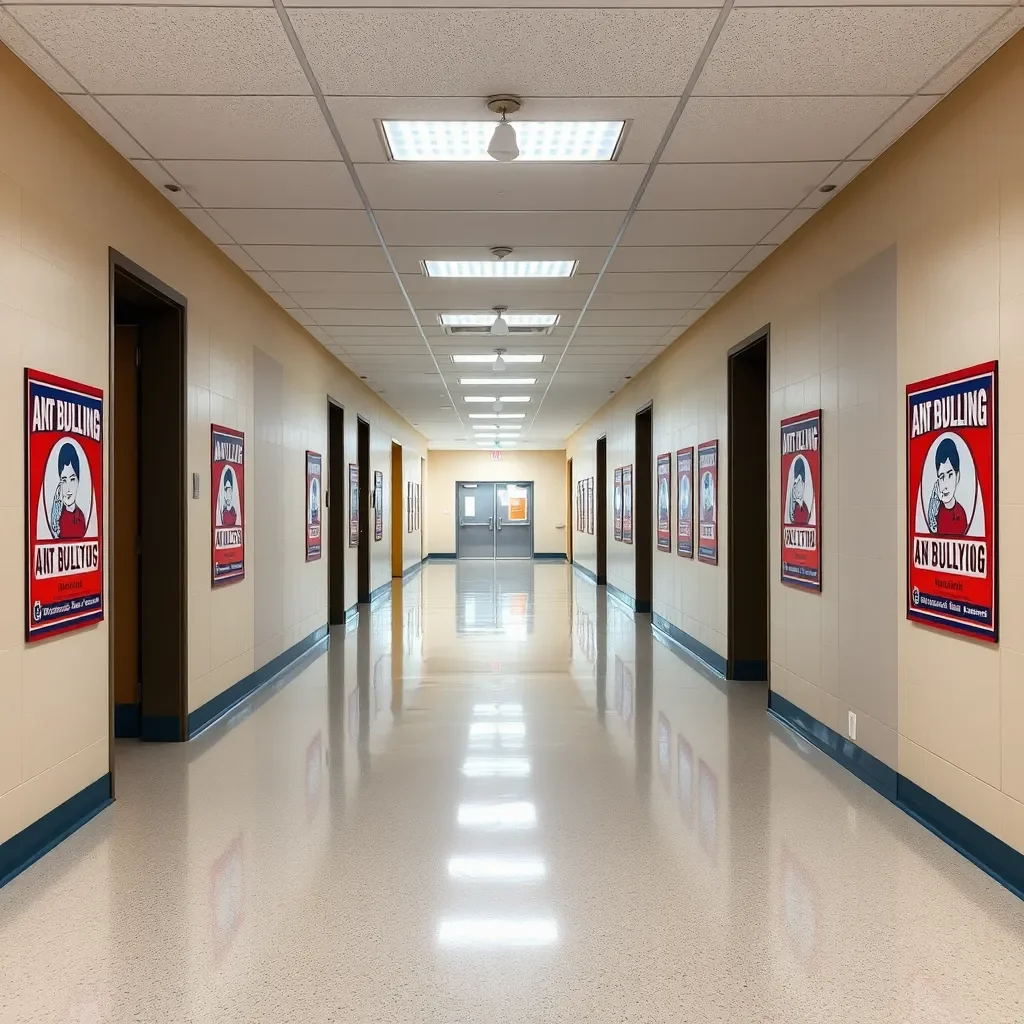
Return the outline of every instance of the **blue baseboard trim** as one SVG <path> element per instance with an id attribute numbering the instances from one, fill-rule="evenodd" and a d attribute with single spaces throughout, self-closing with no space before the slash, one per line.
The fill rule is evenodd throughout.
<path id="1" fill-rule="evenodd" d="M 392 584 L 390 580 L 388 582 L 374 589 L 370 594 L 368 603 L 372 604 L 387 596 L 390 596 Z"/>
<path id="2" fill-rule="evenodd" d="M 107 773 L 0 845 L 0 888 L 46 854 L 112 802 L 111 775 Z"/>
<path id="3" fill-rule="evenodd" d="M 458 555 L 454 552 L 435 552 L 427 555 L 425 560 L 432 561 L 442 561 L 455 560 Z"/>
<path id="4" fill-rule="evenodd" d="M 359 616 L 358 603 L 345 611 L 345 626 L 348 627 L 357 622 Z"/>
<path id="5" fill-rule="evenodd" d="M 1024 855 L 910 780 L 772 691 L 769 698 L 769 714 L 827 754 L 881 795 L 889 800 L 1019 898 L 1024 899 Z"/>
<path id="6" fill-rule="evenodd" d="M 563 552 L 535 552 L 533 556 L 535 560 L 543 560 L 566 561 L 568 556 Z"/>
<path id="7" fill-rule="evenodd" d="M 730 678 L 737 681 L 758 681 L 763 682 L 768 679 L 768 666 L 765 660 L 736 660 L 733 665 L 733 669 Z"/>
<path id="8" fill-rule="evenodd" d="M 126 703 L 124 704 L 115 704 L 114 711 L 114 738 L 138 738 L 140 734 L 140 707 L 138 703 Z"/>
<path id="9" fill-rule="evenodd" d="M 424 557 L 413 565 L 403 569 L 402 578 L 407 578 L 420 571 L 423 567 L 427 559 Z"/>
<path id="10" fill-rule="evenodd" d="M 633 613 L 637 610 L 634 598 L 612 584 L 608 583 L 606 587 L 608 595 L 615 599 Z"/>
<path id="11" fill-rule="evenodd" d="M 663 633 L 723 679 L 726 677 L 727 665 L 726 658 L 681 629 L 662 616 L 656 613 L 652 613 L 652 626 Z"/>
<path id="12" fill-rule="evenodd" d="M 574 569 L 593 583 L 598 584 L 598 579 L 596 573 L 579 563 L 575 561 L 572 564 Z"/>
<path id="13" fill-rule="evenodd" d="M 243 678 L 215 697 L 188 715 L 188 733 L 190 740 L 231 709 L 292 665 L 298 659 L 321 644 L 325 651 L 329 643 L 329 627 L 325 624 L 257 670 Z"/>
<path id="14" fill-rule="evenodd" d="M 143 714 L 140 719 L 139 737 L 145 742 L 178 742 L 182 739 L 181 730 L 181 720 L 176 716 L 156 716 Z"/>

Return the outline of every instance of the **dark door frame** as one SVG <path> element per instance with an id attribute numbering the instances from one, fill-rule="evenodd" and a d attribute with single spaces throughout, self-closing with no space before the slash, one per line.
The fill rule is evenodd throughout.
<path id="1" fill-rule="evenodd" d="M 573 457 L 568 457 L 566 465 L 567 493 L 567 504 L 568 508 L 566 520 L 566 554 L 570 565 L 574 563 L 574 551 L 575 539 L 574 535 L 576 518 L 576 509 L 574 505 L 574 498 L 576 494 L 573 472 Z"/>
<path id="2" fill-rule="evenodd" d="M 164 637 L 159 656 L 164 667 L 170 662 L 165 680 L 171 683 L 162 700 L 152 703 L 161 713 L 145 717 L 145 678 L 140 674 L 140 733 L 144 739 L 184 741 L 188 734 L 188 496 L 186 486 L 187 454 L 187 298 L 118 251 L 112 248 L 108 249 L 108 370 L 107 435 L 114 437 L 115 340 L 118 282 L 158 301 L 168 315 L 177 351 L 168 352 L 161 338 L 161 354 L 177 366 L 177 393 L 173 397 L 173 417 L 161 413 L 162 463 L 165 496 L 178 511 L 176 526 L 170 538 L 162 531 L 160 550 L 171 562 L 172 571 L 160 573 L 163 597 L 158 624 L 150 621 L 148 635 Z M 111 613 L 108 623 L 109 767 L 114 779 L 115 699 L 114 683 L 116 622 L 114 598 L 114 573 L 108 569 L 106 585 Z M 140 574 L 139 638 L 141 652 L 147 635 L 150 604 L 144 598 Z M 117 531 L 114 501 L 106 501 L 108 537 Z M 113 495 L 116 463 L 109 448 L 107 495 Z M 139 350 L 143 367 L 147 366 L 147 353 L 154 350 L 140 331 Z M 148 391 L 144 369 L 139 392 L 140 428 L 142 432 L 142 406 Z M 148 538 L 140 504 L 140 521 L 130 525 L 144 538 Z"/>
<path id="3" fill-rule="evenodd" d="M 359 603 L 369 603 L 371 596 L 370 544 L 369 520 L 370 516 L 370 496 L 372 489 L 370 462 L 371 443 L 369 421 L 357 415 L 357 460 L 359 481 L 358 490 L 359 512 L 359 528 L 357 554 L 357 598 Z"/>
<path id="4" fill-rule="evenodd" d="M 632 495 L 633 508 L 632 513 L 634 552 L 634 598 L 636 611 L 642 613 L 652 613 L 653 597 L 654 546 L 652 489 L 653 491 L 653 400 L 637 410 L 634 419 L 634 457 Z M 639 427 L 640 417 L 649 417 L 650 428 L 644 443 L 646 447 L 641 450 Z"/>
<path id="5" fill-rule="evenodd" d="M 771 539 L 770 535 L 771 501 L 770 361 L 771 357 L 770 324 L 766 324 L 727 351 L 728 439 L 728 456 L 727 465 L 729 494 L 728 509 L 727 634 L 727 679 L 761 680 L 770 674 Z M 765 343 L 765 406 L 766 414 L 765 429 L 766 441 L 765 506 L 767 517 L 765 540 L 767 557 L 765 568 L 766 657 L 763 669 L 747 660 L 736 656 L 735 599 L 738 593 L 738 560 L 734 555 L 734 546 L 738 533 L 740 513 L 739 503 L 734 499 L 736 446 L 734 442 L 734 378 L 735 358 L 761 342 Z"/>
<path id="6" fill-rule="evenodd" d="M 598 585 L 607 585 L 607 436 L 603 435 L 596 440 L 596 471 L 595 475 L 596 507 L 596 520 L 595 524 L 596 540 L 596 576 Z"/>
<path id="7" fill-rule="evenodd" d="M 346 623 L 347 609 L 345 595 L 345 562 L 348 545 L 348 528 L 345 516 L 345 496 L 347 488 L 347 468 L 345 460 L 344 427 L 344 406 L 328 396 L 327 468 L 328 568 L 328 613 L 329 625 L 342 625 Z M 338 425 L 332 428 L 332 420 Z"/>

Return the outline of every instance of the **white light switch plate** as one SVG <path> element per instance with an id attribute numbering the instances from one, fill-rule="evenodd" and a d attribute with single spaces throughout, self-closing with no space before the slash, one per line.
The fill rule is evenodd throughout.
<path id="1" fill-rule="evenodd" d="M 852 711 L 848 711 L 848 735 L 851 740 L 856 741 L 857 735 L 857 719 L 856 714 Z"/>

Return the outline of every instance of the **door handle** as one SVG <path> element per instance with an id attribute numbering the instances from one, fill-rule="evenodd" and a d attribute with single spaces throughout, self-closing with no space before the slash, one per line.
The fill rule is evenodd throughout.
<path id="1" fill-rule="evenodd" d="M 503 521 L 501 517 L 498 517 L 497 522 L 497 530 L 499 531 L 502 529 Z"/>
<path id="2" fill-rule="evenodd" d="M 493 531 L 494 529 L 493 516 L 488 517 L 487 523 L 489 531 Z"/>

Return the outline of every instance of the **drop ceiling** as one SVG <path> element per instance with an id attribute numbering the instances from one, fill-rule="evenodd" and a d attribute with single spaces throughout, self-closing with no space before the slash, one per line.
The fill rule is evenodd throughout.
<path id="1" fill-rule="evenodd" d="M 457 384 L 468 367 L 451 362 L 452 353 L 490 352 L 495 346 L 544 355 L 525 406 L 521 446 L 556 447 L 585 419 L 1024 24 L 1024 9 L 1015 3 L 790 3 L 647 0 L 526 0 L 510 5 L 487 0 L 429 0 L 281 3 L 268 0 L 175 3 L 0 3 L 0 38 L 323 345 L 427 436 L 433 448 L 475 446 L 465 393 L 495 393 Z M 390 162 L 380 131 L 381 120 L 491 120 L 484 98 L 499 92 L 523 96 L 521 119 L 627 121 L 615 161 L 591 164 Z M 512 246 L 514 259 L 577 260 L 576 275 L 561 280 L 427 279 L 421 261 L 489 259 L 492 246 Z M 555 313 L 560 322 L 548 335 L 493 339 L 445 332 L 439 314 L 486 312 L 496 305 L 515 313 Z"/>

